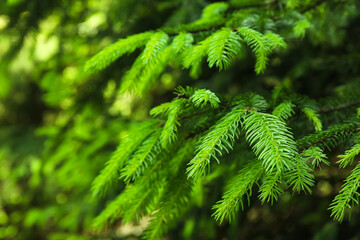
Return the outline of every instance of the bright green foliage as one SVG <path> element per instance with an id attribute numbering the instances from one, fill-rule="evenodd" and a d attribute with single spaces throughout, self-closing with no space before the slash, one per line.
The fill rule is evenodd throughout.
<path id="1" fill-rule="evenodd" d="M 164 70 L 171 56 L 173 50 L 171 46 L 167 46 L 165 49 L 161 49 L 162 42 L 161 42 L 153 48 L 154 52 L 151 53 L 151 47 L 147 53 L 149 55 L 143 59 L 143 55 L 141 55 L 137 58 L 129 71 L 124 75 L 120 89 L 120 93 L 134 93 L 141 97 L 144 94 L 149 91 L 149 90 L 160 75 Z M 157 33 L 162 36 L 166 36 L 162 33 Z"/>
<path id="2" fill-rule="evenodd" d="M 299 0 L 287 0 L 286 5 L 286 7 L 290 9 L 294 9 L 294 8 L 298 7 L 299 3 Z"/>
<path id="3" fill-rule="evenodd" d="M 162 147 L 165 149 L 169 146 L 168 145 L 175 142 L 177 138 L 177 129 L 180 124 L 178 121 L 178 117 L 183 108 L 187 102 L 187 99 L 177 99 L 172 102 L 172 103 L 168 110 L 167 119 L 167 121 L 166 121 L 160 137 Z"/>
<path id="4" fill-rule="evenodd" d="M 319 116 L 316 112 L 316 111 L 310 108 L 303 108 L 302 110 L 307 117 L 313 124 L 315 128 L 315 132 L 316 131 L 318 132 L 322 130 L 322 124 L 320 118 L 319 120 Z"/>
<path id="5" fill-rule="evenodd" d="M 254 152 L 263 163 L 264 168 L 267 172 L 280 171 L 285 171 L 294 168 L 293 158 L 297 155 L 295 142 L 290 132 L 285 125 L 286 124 L 277 117 L 270 114 L 257 112 L 258 111 L 251 111 L 245 118 L 243 125 L 243 127 L 246 132 L 246 140 L 253 146 Z"/>
<path id="6" fill-rule="evenodd" d="M 285 120 L 292 116 L 294 114 L 294 110 L 292 109 L 295 107 L 290 101 L 286 101 L 280 104 L 273 110 L 272 114 L 280 118 L 281 119 Z"/>
<path id="7" fill-rule="evenodd" d="M 199 70 L 200 72 L 201 63 L 202 59 L 208 54 L 208 50 L 211 42 L 212 36 L 210 36 L 196 45 L 190 48 L 186 53 L 183 62 L 183 66 L 186 68 L 192 68 L 194 78 L 195 77 L 197 77 Z"/>
<path id="8" fill-rule="evenodd" d="M 229 6 L 227 3 L 223 2 L 215 2 L 217 3 L 210 4 L 206 7 L 204 9 L 202 13 L 202 18 L 209 19 L 216 16 L 220 15 L 226 11 Z"/>
<path id="9" fill-rule="evenodd" d="M 163 32 L 157 32 L 151 36 L 149 40 L 146 44 L 146 46 L 142 54 L 142 60 L 144 64 L 147 64 L 152 63 L 158 60 L 159 58 L 159 53 L 164 50 L 167 44 L 169 38 L 167 34 Z"/>
<path id="10" fill-rule="evenodd" d="M 265 175 L 264 176 L 262 180 L 262 184 L 259 189 L 260 194 L 259 195 L 259 199 L 260 199 L 262 203 L 269 202 L 273 204 L 275 199 L 276 202 L 282 194 L 283 193 L 283 189 L 281 188 L 280 183 L 282 183 L 281 178 L 281 172 L 280 170 L 276 170 L 272 172 Z"/>
<path id="11" fill-rule="evenodd" d="M 220 101 L 218 97 L 212 92 L 210 90 L 204 89 L 199 89 L 198 91 L 197 89 L 193 95 L 191 95 L 190 99 L 196 107 L 201 107 L 201 108 L 207 105 L 207 103 L 210 103 L 211 107 L 214 108 L 218 108 L 219 106 Z"/>
<path id="12" fill-rule="evenodd" d="M 311 160 L 312 162 L 313 167 L 320 167 L 321 162 L 322 163 L 326 165 L 330 165 L 330 161 L 329 163 L 326 159 L 328 157 L 324 154 L 322 149 L 321 148 L 312 146 L 313 147 L 310 147 L 303 152 L 301 154 L 304 159 L 305 157 L 307 161 Z"/>
<path id="13" fill-rule="evenodd" d="M 225 28 L 220 30 L 213 34 L 210 43 L 207 62 L 209 62 L 209 67 L 216 65 L 220 70 L 228 68 L 232 62 L 232 61 L 240 51 L 241 47 L 240 43 L 241 39 L 238 34 L 230 29 Z"/>
<path id="14" fill-rule="evenodd" d="M 115 181 L 118 177 L 117 173 L 124 165 L 128 159 L 135 150 L 148 136 L 154 132 L 154 127 L 156 122 L 152 121 L 148 121 L 143 123 L 138 126 L 134 127 L 129 133 L 126 139 L 118 146 L 117 150 L 113 153 L 111 158 L 106 164 L 106 166 L 96 178 L 93 182 L 92 187 L 92 191 L 94 195 L 98 195 L 107 191 L 109 185 Z M 135 133 L 142 132 L 142 135 L 137 134 Z"/>
<path id="15" fill-rule="evenodd" d="M 154 213 L 147 229 L 144 235 L 144 238 L 149 239 L 161 239 L 164 234 L 168 228 L 175 220 L 179 217 L 186 207 L 189 201 L 191 194 L 192 187 L 191 183 L 184 178 L 177 179 L 175 178 L 180 176 L 176 175 L 171 179 L 169 180 L 169 184 L 167 193 L 164 197 L 164 201 L 159 204 L 159 210 Z"/>
<path id="16" fill-rule="evenodd" d="M 296 24 L 293 29 L 294 33 L 296 37 L 303 38 L 305 35 L 306 29 L 310 28 L 312 27 L 311 23 L 307 20 L 300 20 L 302 21 L 297 21 Z"/>
<path id="17" fill-rule="evenodd" d="M 166 116 L 168 113 L 169 109 L 173 106 L 173 102 L 166 102 L 168 103 L 164 103 L 158 106 L 157 106 L 150 110 L 150 115 L 154 116 L 155 117 L 159 115 L 162 116 Z"/>
<path id="18" fill-rule="evenodd" d="M 87 62 L 85 66 L 85 70 L 90 73 L 94 73 L 103 69 L 107 67 L 107 66 L 118 58 L 127 53 L 130 53 L 134 51 L 138 48 L 144 46 L 149 38 L 153 36 L 153 32 L 146 32 L 135 35 L 127 37 L 128 38 L 118 40 L 117 42 L 109 46 L 93 57 Z"/>
<path id="19" fill-rule="evenodd" d="M 301 150 L 311 147 L 315 145 L 321 148 L 325 148 L 329 149 L 329 150 L 333 148 L 338 144 L 345 141 L 348 137 L 352 136 L 358 131 L 355 124 L 343 124 L 341 125 L 336 125 L 332 126 L 328 129 L 317 133 L 306 136 L 298 140 L 297 141 L 298 148 Z"/>
<path id="20" fill-rule="evenodd" d="M 173 49 L 176 54 L 184 52 L 186 50 L 191 47 L 191 45 L 194 40 L 192 34 L 191 34 L 183 32 L 173 38 L 172 45 Z"/>
<path id="21" fill-rule="evenodd" d="M 338 158 L 341 158 L 336 162 L 338 163 L 340 167 L 344 168 L 353 163 L 355 157 L 360 154 L 360 144 L 355 144 L 351 149 L 347 150 L 346 150 L 344 155 L 339 155 Z"/>
<path id="22" fill-rule="evenodd" d="M 358 190 L 360 186 L 360 163 L 358 163 L 351 173 L 346 179 L 339 193 L 335 198 L 331 204 L 329 209 L 332 211 L 331 216 L 335 219 L 341 222 L 344 218 L 346 211 L 351 209 L 352 205 L 357 204 L 359 204 L 359 194 Z"/>
<path id="23" fill-rule="evenodd" d="M 290 175 L 289 179 L 288 180 L 290 185 L 293 186 L 293 190 L 299 193 L 302 191 L 310 193 L 312 192 L 311 189 L 314 185 L 314 179 L 313 170 L 312 166 L 309 161 L 309 157 L 304 157 L 300 154 L 298 154 L 295 158 L 296 167 L 290 171 L 289 175 Z"/>
<path id="24" fill-rule="evenodd" d="M 93 222 L 93 226 L 98 229 L 100 229 L 109 221 L 111 222 L 122 214 L 125 222 L 129 222 L 133 220 L 138 220 L 141 216 L 150 211 L 154 208 L 159 199 L 159 197 L 162 193 L 164 185 L 164 181 L 161 180 L 157 174 L 155 174 L 162 162 L 157 162 L 156 164 L 149 168 L 147 170 L 148 175 L 131 185 L 126 188 L 123 193 L 119 195 L 116 199 L 109 203 L 101 214 L 96 217 Z M 130 201 L 133 197 L 137 199 L 137 201 Z M 151 186 L 156 188 L 154 192 L 151 187 Z"/>
<path id="25" fill-rule="evenodd" d="M 244 195 L 246 198 L 249 205 L 250 203 L 250 197 L 252 194 L 252 188 L 255 183 L 259 180 L 262 175 L 264 171 L 261 161 L 256 160 L 252 160 L 243 168 L 239 172 L 231 181 L 226 187 L 227 190 L 223 196 L 223 199 L 216 204 L 213 208 L 215 211 L 213 215 L 217 221 L 221 223 L 225 220 L 230 221 L 235 217 L 239 210 L 239 207 L 244 210 Z"/>
<path id="26" fill-rule="evenodd" d="M 284 40 L 281 36 L 275 33 L 271 32 L 266 32 L 264 36 L 265 36 L 268 41 L 268 43 L 270 46 L 272 50 L 279 47 L 282 48 L 286 48 L 287 46 L 286 42 Z"/>
<path id="27" fill-rule="evenodd" d="M 255 70 L 257 74 L 263 73 L 266 67 L 268 60 L 268 54 L 269 56 L 271 50 L 270 46 L 266 37 L 257 31 L 247 27 L 241 27 L 237 29 L 237 30 L 240 35 L 243 39 L 253 50 L 255 54 L 256 58 Z"/>
<path id="28" fill-rule="evenodd" d="M 234 107 L 231 111 L 224 116 L 224 117 L 217 121 L 215 125 L 211 127 L 199 141 L 197 148 L 197 152 L 194 158 L 190 162 L 187 171 L 189 177 L 196 177 L 203 176 L 206 170 L 210 163 L 210 159 L 214 158 L 219 164 L 220 162 L 217 155 L 221 156 L 224 151 L 229 152 L 232 148 L 232 146 L 240 134 L 239 129 L 240 122 L 246 112 L 240 107 Z"/>
<path id="29" fill-rule="evenodd" d="M 148 138 L 142 143 L 125 166 L 121 171 L 121 177 L 126 181 L 134 180 L 141 175 L 140 174 L 144 172 L 145 168 L 149 165 L 153 164 L 156 160 L 157 154 L 159 150 L 160 146 L 158 146 L 159 139 L 161 131 L 157 130 Z"/>

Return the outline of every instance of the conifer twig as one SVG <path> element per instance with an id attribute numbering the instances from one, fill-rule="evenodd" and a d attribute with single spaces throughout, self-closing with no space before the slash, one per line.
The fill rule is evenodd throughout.
<path id="1" fill-rule="evenodd" d="M 325 142 L 331 138 L 334 138 L 341 135 L 346 134 L 355 133 L 360 132 L 360 128 L 355 128 L 357 129 L 350 129 L 336 132 L 332 135 L 330 136 L 326 136 L 312 143 L 302 147 L 298 148 L 299 153 L 300 152 L 304 151 L 304 150 L 316 145 L 321 144 Z"/>
<path id="2" fill-rule="evenodd" d="M 321 113 L 325 113 L 339 110 L 350 107 L 358 105 L 360 105 L 360 99 L 359 101 L 349 102 L 351 103 L 346 103 L 331 107 L 325 108 L 320 109 L 318 112 Z"/>

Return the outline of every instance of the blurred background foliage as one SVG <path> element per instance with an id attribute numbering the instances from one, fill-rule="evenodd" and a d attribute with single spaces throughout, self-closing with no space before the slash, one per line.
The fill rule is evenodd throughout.
<path id="1" fill-rule="evenodd" d="M 203 66 L 203 72 L 198 80 L 191 79 L 188 72 L 175 67 L 168 67 L 150 91 L 142 97 L 118 93 L 119 81 L 126 70 L 130 67 L 138 53 L 120 59 L 100 73 L 92 76 L 86 75 L 83 70 L 84 63 L 92 56 L 119 38 L 153 29 L 189 23 L 199 18 L 204 7 L 214 1 L 198 0 L 124 0 L 120 1 L 98 0 L 1 0 L 0 6 L 0 239 L 138 239 L 146 223 L 146 219 L 136 225 L 115 224 L 115 228 L 98 233 L 90 228 L 91 221 L 104 207 L 107 202 L 118 194 L 119 190 L 110 191 L 104 198 L 93 198 L 90 193 L 91 183 L 120 141 L 128 136 L 129 127 L 139 121 L 146 119 L 150 108 L 173 98 L 172 90 L 179 85 L 188 85 L 210 89 L 215 92 L 232 95 L 251 90 L 268 97 L 270 88 L 284 84 L 290 85 L 299 92 L 317 100 L 328 95 L 343 95 L 359 87 L 360 41 L 358 1 L 328 1 L 317 8 L 316 13 L 307 15 L 303 20 L 296 23 L 294 29 L 283 27 L 278 34 L 286 37 L 288 49 L 272 56 L 269 68 L 264 75 L 256 76 L 253 71 L 254 59 L 250 56 L 237 60 L 228 71 L 220 72 Z M 319 172 L 314 195 L 293 197 L 287 191 L 275 206 L 261 205 L 257 200 L 231 224 L 217 225 L 211 218 L 211 206 L 219 199 L 224 180 L 221 176 L 210 176 L 217 179 L 204 186 L 206 200 L 199 196 L 199 205 L 169 232 L 168 239 L 360 239 L 359 215 L 354 214 L 351 222 L 335 223 L 329 217 L 328 207 L 333 197 L 339 190 L 342 181 L 347 174 L 330 167 Z M 245 20 L 251 24 L 273 24 L 260 21 L 266 9 Z M 240 6 L 254 1 L 230 1 Z M 284 27 L 292 24 L 283 20 Z M 275 1 L 283 5 L 287 1 Z M 334 118 L 341 118 L 340 112 Z"/>

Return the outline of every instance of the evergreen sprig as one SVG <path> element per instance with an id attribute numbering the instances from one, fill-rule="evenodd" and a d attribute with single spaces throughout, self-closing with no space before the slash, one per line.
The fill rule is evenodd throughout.
<path id="1" fill-rule="evenodd" d="M 250 197 L 252 194 L 252 188 L 254 184 L 258 181 L 264 172 L 264 170 L 261 161 L 255 160 L 251 160 L 247 165 L 242 168 L 239 172 L 230 182 L 226 187 L 226 191 L 221 200 L 216 203 L 212 208 L 216 210 L 213 215 L 215 219 L 221 223 L 225 220 L 231 222 L 235 217 L 239 210 L 239 207 L 244 210 L 244 196 L 246 197 L 248 205 L 250 202 Z"/>
<path id="2" fill-rule="evenodd" d="M 141 144 L 122 170 L 121 171 L 121 177 L 127 182 L 131 180 L 134 180 L 139 177 L 142 172 L 144 171 L 147 166 L 152 164 L 156 161 L 157 153 L 160 151 L 159 140 L 161 132 L 159 129 L 157 129 Z"/>
<path id="3" fill-rule="evenodd" d="M 239 35 L 235 32 L 227 28 L 223 28 L 212 35 L 209 46 L 208 55 L 208 59 L 209 67 L 216 65 L 220 71 L 229 67 L 233 60 L 239 53 L 241 49 L 241 45 L 240 43 L 241 39 Z"/>
<path id="4" fill-rule="evenodd" d="M 200 90 L 196 90 L 194 93 L 189 99 L 193 102 L 194 106 L 202 108 L 208 104 L 209 103 L 212 108 L 217 108 L 219 107 L 220 99 L 214 93 L 209 90 L 205 89 L 198 89 Z"/>
<path id="5" fill-rule="evenodd" d="M 141 56 L 143 63 L 146 64 L 152 63 L 156 61 L 159 57 L 159 54 L 167 45 L 169 38 L 167 34 L 163 32 L 157 32 L 152 35 L 149 40 L 146 44 L 146 46 Z"/>
<path id="6" fill-rule="evenodd" d="M 152 134 L 157 123 L 157 121 L 147 121 L 137 126 L 133 127 L 129 133 L 127 138 L 122 141 L 115 152 L 112 155 L 110 159 L 106 164 L 106 166 L 94 180 L 92 186 L 92 191 L 93 195 L 97 195 L 105 193 L 110 185 L 118 178 L 118 172 L 124 165 L 128 160 L 131 155 L 150 134 Z M 138 132 L 142 132 L 142 134 L 137 134 Z"/>
<path id="7" fill-rule="evenodd" d="M 99 53 L 91 58 L 85 65 L 85 70 L 89 73 L 94 73 L 103 69 L 107 67 L 111 63 L 126 53 L 130 53 L 141 47 L 145 45 L 147 41 L 153 36 L 154 32 L 146 32 L 126 37 L 128 38 L 118 40 L 117 42 L 109 46 L 104 49 Z"/>
<path id="8" fill-rule="evenodd" d="M 199 141 L 196 151 L 197 152 L 194 158 L 190 162 L 187 171 L 189 177 L 196 177 L 204 175 L 206 169 L 210 163 L 210 159 L 214 158 L 219 164 L 220 162 L 217 155 L 221 156 L 224 151 L 229 152 L 232 148 L 232 146 L 240 134 L 239 129 L 239 125 L 241 120 L 245 113 L 244 109 L 240 107 L 234 107 L 233 109 L 218 121 L 215 125 L 211 127 Z"/>
<path id="9" fill-rule="evenodd" d="M 264 35 L 259 32 L 248 27 L 241 27 L 237 29 L 237 31 L 243 39 L 253 50 L 255 54 L 256 58 L 255 70 L 257 74 L 263 73 L 266 67 L 268 60 L 268 56 L 271 52 L 271 48 L 268 42 L 268 40 Z"/>
<path id="10" fill-rule="evenodd" d="M 339 160 L 337 162 L 341 168 L 344 168 L 353 163 L 355 156 L 359 155 L 360 153 L 360 143 L 357 144 L 356 144 L 350 149 L 345 151 L 345 154 L 341 155 L 338 156 Z"/>
<path id="11" fill-rule="evenodd" d="M 175 99 L 171 104 L 167 111 L 167 119 L 166 121 L 160 137 L 161 144 L 164 149 L 167 149 L 168 145 L 175 142 L 177 139 L 177 133 L 178 129 L 177 129 L 180 124 L 178 121 L 179 115 L 183 109 L 182 109 L 186 104 L 188 102 L 187 99 Z"/>
<path id="12" fill-rule="evenodd" d="M 295 113 L 293 109 L 296 106 L 292 104 L 291 101 L 286 101 L 280 104 L 276 107 L 274 109 L 272 113 L 273 115 L 278 117 L 283 120 L 285 120 L 289 118 Z"/>
<path id="13" fill-rule="evenodd" d="M 314 110 L 310 108 L 306 107 L 302 109 L 302 110 L 307 117 L 313 124 L 315 128 L 315 132 L 316 131 L 318 132 L 322 130 L 322 124 L 320 119 L 319 118 L 319 114 L 317 114 L 315 110 Z"/>
<path id="14" fill-rule="evenodd" d="M 280 171 L 292 169 L 294 165 L 292 160 L 296 155 L 296 145 L 291 133 L 285 125 L 285 123 L 275 116 L 270 114 L 252 111 L 247 114 L 243 123 L 243 128 L 246 133 L 246 140 L 253 146 L 254 152 L 263 163 L 264 168 L 267 172 L 271 172 L 278 169 Z"/>
<path id="15" fill-rule="evenodd" d="M 358 190 L 360 186 L 360 163 L 358 163 L 351 173 L 346 179 L 339 193 L 334 199 L 331 204 L 329 209 L 331 210 L 331 216 L 335 219 L 339 221 L 343 220 L 346 213 L 346 210 L 350 210 L 353 205 L 355 204 L 359 205 L 359 198 L 360 192 L 359 194 Z"/>

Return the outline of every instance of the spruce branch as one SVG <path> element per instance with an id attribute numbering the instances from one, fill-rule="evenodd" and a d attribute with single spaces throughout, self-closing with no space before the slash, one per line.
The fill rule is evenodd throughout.
<path id="1" fill-rule="evenodd" d="M 278 117 L 283 120 L 285 120 L 289 118 L 295 113 L 293 109 L 296 106 L 292 104 L 291 101 L 286 101 L 280 104 L 276 107 L 274 109 L 272 113 L 273 115 Z"/>
<path id="2" fill-rule="evenodd" d="M 246 134 L 246 139 L 253 147 L 254 152 L 262 162 L 265 170 L 270 173 L 276 170 L 281 171 L 292 169 L 294 167 L 292 159 L 296 156 L 296 149 L 295 142 L 289 129 L 286 127 L 284 122 L 274 115 L 253 111 L 251 111 L 244 117 L 243 128 Z"/>
<path id="3" fill-rule="evenodd" d="M 137 179 L 140 175 L 145 169 L 148 165 L 152 164 L 156 161 L 156 157 L 159 151 L 160 151 L 159 140 L 161 132 L 159 128 L 153 134 L 142 143 L 125 166 L 121 171 L 121 176 L 126 182 Z"/>
<path id="4" fill-rule="evenodd" d="M 304 151 L 306 149 L 314 146 L 325 147 L 329 149 L 330 149 L 341 142 L 343 142 L 345 138 L 356 133 L 360 132 L 360 128 L 352 124 L 344 124 L 342 125 L 337 125 L 333 126 L 327 130 L 310 135 L 297 140 L 298 150 L 300 152 Z"/>
<path id="5" fill-rule="evenodd" d="M 246 196 L 249 205 L 249 199 L 252 194 L 252 188 L 254 184 L 258 181 L 264 172 L 261 161 L 256 160 L 252 160 L 240 170 L 238 174 L 234 177 L 226 187 L 226 191 L 221 200 L 216 203 L 212 208 L 216 211 L 212 214 L 214 218 L 221 223 L 225 220 L 231 222 L 235 217 L 240 207 L 244 210 L 244 196 Z"/>
<path id="6" fill-rule="evenodd" d="M 163 149 L 167 149 L 169 145 L 173 143 L 177 140 L 177 136 L 178 126 L 180 126 L 178 119 L 183 107 L 187 104 L 188 100 L 187 99 L 179 98 L 181 99 L 176 99 L 172 101 L 171 105 L 168 110 L 167 115 L 167 119 L 166 121 L 160 137 L 161 145 Z"/>
<path id="7" fill-rule="evenodd" d="M 132 128 L 129 133 L 129 136 L 125 139 L 120 144 L 116 150 L 112 155 L 110 159 L 106 164 L 106 166 L 95 179 L 92 184 L 92 192 L 94 196 L 96 195 L 103 194 L 107 191 L 109 187 L 118 177 L 118 172 L 124 165 L 128 160 L 131 155 L 141 144 L 149 135 L 153 133 L 158 122 L 153 120 L 151 120 L 140 124 Z M 141 132 L 141 134 L 138 133 Z"/>
<path id="8" fill-rule="evenodd" d="M 359 198 L 360 192 L 359 194 L 358 190 L 360 186 L 360 163 L 358 163 L 351 173 L 346 179 L 339 193 L 334 199 L 330 205 L 329 210 L 331 210 L 331 215 L 335 220 L 342 221 L 345 215 L 346 211 L 351 209 L 352 205 L 357 204 L 359 204 Z"/>
<path id="9" fill-rule="evenodd" d="M 339 160 L 336 162 L 338 163 L 340 168 L 344 168 L 352 164 L 355 157 L 356 156 L 360 154 L 360 143 L 358 143 L 351 147 L 351 149 L 345 151 L 345 154 L 341 155 L 338 156 Z"/>
<path id="10" fill-rule="evenodd" d="M 319 132 L 322 131 L 322 123 L 319 117 L 319 114 L 314 110 L 310 108 L 306 107 L 302 109 L 302 111 L 306 116 L 313 124 L 315 129 L 315 131 Z"/>
<path id="11" fill-rule="evenodd" d="M 107 67 L 111 63 L 126 53 L 130 53 L 143 46 L 146 44 L 147 40 L 151 38 L 154 32 L 146 32 L 130 36 L 124 39 L 121 39 L 107 47 L 87 61 L 84 68 L 86 72 L 90 73 L 94 73 L 99 71 Z"/>
<path id="12" fill-rule="evenodd" d="M 191 160 L 187 169 L 188 177 L 198 177 L 204 175 L 206 169 L 210 163 L 210 159 L 213 158 L 220 164 L 219 158 L 218 160 L 217 155 L 222 155 L 224 151 L 229 152 L 232 148 L 232 146 L 239 135 L 239 131 L 238 127 L 243 116 L 245 112 L 242 108 L 238 107 L 234 107 L 231 111 L 219 120 L 215 125 L 210 128 L 200 140 L 197 148 L 195 157 Z"/>
<path id="13" fill-rule="evenodd" d="M 275 170 L 270 173 L 264 174 L 262 179 L 262 183 L 259 189 L 260 194 L 258 196 L 262 203 L 269 202 L 270 202 L 272 206 L 273 203 L 275 199 L 276 202 L 282 194 L 284 190 L 283 189 L 280 185 L 281 182 L 282 184 L 281 177 L 282 175 L 280 170 Z"/>
<path id="14" fill-rule="evenodd" d="M 202 108 L 208 104 L 206 103 L 210 103 L 210 106 L 213 108 L 218 108 L 219 106 L 220 101 L 218 97 L 214 93 L 209 90 L 205 89 L 198 89 L 200 90 L 196 90 L 195 93 L 188 99 L 193 102 L 194 106 Z"/>
<path id="15" fill-rule="evenodd" d="M 208 53 L 208 59 L 207 59 L 210 69 L 214 64 L 218 67 L 220 71 L 229 67 L 233 60 L 239 53 L 241 49 L 241 45 L 240 43 L 241 39 L 238 34 L 227 28 L 223 28 L 213 34 L 210 43 Z"/>

